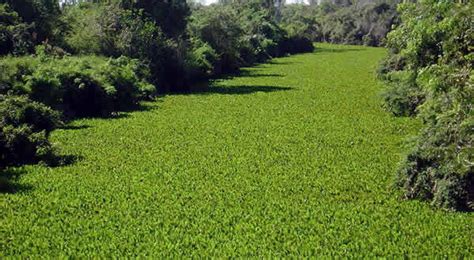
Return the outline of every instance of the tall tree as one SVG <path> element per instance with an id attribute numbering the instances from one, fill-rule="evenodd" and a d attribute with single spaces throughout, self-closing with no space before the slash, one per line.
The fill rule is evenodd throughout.
<path id="1" fill-rule="evenodd" d="M 190 13 L 190 9 L 186 1 L 187 0 L 122 0 L 123 7 L 138 11 L 142 10 L 144 15 L 148 16 L 156 22 L 162 29 L 166 36 L 173 38 L 177 38 L 183 34 L 186 28 L 186 20 Z"/>
<path id="2" fill-rule="evenodd" d="M 34 28 L 34 33 L 37 42 L 41 42 L 47 40 L 54 40 L 55 36 L 54 32 L 60 25 L 60 16 L 61 12 L 59 2 L 59 0 L 0 0 L 0 3 L 6 3 L 16 12 L 17 12 L 24 22 L 29 24 L 33 24 Z"/>

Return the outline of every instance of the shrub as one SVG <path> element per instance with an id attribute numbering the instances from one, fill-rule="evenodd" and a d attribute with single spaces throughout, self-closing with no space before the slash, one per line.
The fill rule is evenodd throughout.
<path id="1" fill-rule="evenodd" d="M 47 138 L 51 131 L 62 124 L 59 118 L 59 113 L 51 109 L 40 103 L 32 101 L 23 96 L 0 96 L 0 169 L 10 166 L 36 162 L 40 160 L 49 161 L 53 156 L 53 149 Z"/>
<path id="2" fill-rule="evenodd" d="M 272 57 L 280 56 L 285 54 L 279 47 L 280 43 L 286 39 L 287 33 L 276 22 L 273 8 L 270 8 L 263 3 L 258 1 L 250 1 L 245 4 L 240 6 L 238 5 L 233 9 L 237 9 L 240 15 L 240 23 L 245 34 L 243 38 L 244 47 L 247 47 L 251 55 L 250 55 L 248 59 L 244 58 L 247 63 L 262 62 Z"/>
<path id="3" fill-rule="evenodd" d="M 242 62 L 239 51 L 241 48 L 241 41 L 244 33 L 243 29 L 239 23 L 237 12 L 228 6 L 212 6 L 199 9 L 193 12 L 193 14 L 190 19 L 189 28 L 190 35 L 208 45 L 217 52 L 219 59 L 214 65 L 214 71 L 218 74 L 235 70 L 241 66 L 243 62 Z"/>
<path id="4" fill-rule="evenodd" d="M 186 59 L 186 71 L 187 77 L 189 81 L 196 80 L 201 80 L 213 76 L 215 72 L 215 68 L 219 58 L 215 50 L 208 44 L 201 41 L 200 39 L 192 38 L 191 40 L 190 49 L 187 53 L 188 57 Z"/>
<path id="5" fill-rule="evenodd" d="M 414 73 L 403 71 L 398 71 L 400 72 L 390 74 L 390 87 L 387 87 L 382 94 L 384 101 L 384 108 L 388 111 L 397 116 L 412 116 L 416 115 L 418 111 L 417 109 L 420 104 L 422 104 L 425 99 L 425 95 L 423 91 L 420 86 L 416 82 L 416 76 Z"/>
<path id="6" fill-rule="evenodd" d="M 120 110 L 127 109 L 136 105 L 138 101 L 152 97 L 156 92 L 156 88 L 143 79 L 150 78 L 150 73 L 147 67 L 146 67 L 137 60 L 122 56 L 116 59 L 110 59 L 99 68 L 97 76 L 104 85 L 108 85 L 109 88 L 115 88 L 115 93 L 113 100 L 114 110 Z"/>
<path id="7" fill-rule="evenodd" d="M 24 96 L 5 96 L 1 95 L 0 98 L 1 103 L 0 108 L 0 113 L 1 117 L 0 122 L 3 125 L 10 125 L 16 127 L 18 127 L 25 124 L 30 126 L 32 131 L 36 132 L 45 131 L 47 134 L 56 128 L 61 125 L 60 114 L 48 107 L 37 102 L 32 101 Z"/>
<path id="8" fill-rule="evenodd" d="M 123 57 L 116 59 L 106 59 L 92 56 L 82 57 L 63 57 L 63 58 L 39 55 L 35 58 L 28 57 L 22 58 L 9 58 L 2 60 L 0 67 L 8 68 L 0 84 L 4 86 L 5 92 L 27 94 L 31 99 L 45 104 L 57 110 L 62 111 L 63 115 L 69 118 L 89 116 L 107 116 L 113 111 L 125 109 L 136 105 L 138 101 L 151 95 L 155 92 L 155 87 L 143 80 L 148 74 L 147 69 L 140 66 L 138 61 Z"/>
<path id="9" fill-rule="evenodd" d="M 217 75 L 226 72 L 231 72 L 241 67 L 268 60 L 270 58 L 280 56 L 289 53 L 307 52 L 313 50 L 313 43 L 304 35 L 288 35 L 275 21 L 272 9 L 258 1 L 250 1 L 242 3 L 221 4 L 204 7 L 198 7 L 189 19 L 188 30 L 193 48 L 193 54 L 201 60 L 202 67 L 213 65 L 213 74 Z M 203 55 L 198 55 L 194 50 L 206 51 L 206 60 Z"/>
<path id="10" fill-rule="evenodd" d="M 24 94 L 23 88 L 24 84 L 24 75 L 30 75 L 34 72 L 34 68 L 39 64 L 39 60 L 32 57 L 26 56 L 15 58 L 6 58 L 0 61 L 0 94 Z"/>
<path id="11" fill-rule="evenodd" d="M 104 45 L 108 42 L 105 38 L 106 36 L 106 31 L 102 29 L 103 25 L 99 23 L 99 17 L 103 8 L 97 5 L 85 2 L 75 6 L 66 6 L 62 19 L 69 27 L 65 34 L 64 40 L 66 49 L 73 54 L 101 54 L 102 49 L 106 49 Z M 116 14 L 111 13 L 112 16 Z"/>
<path id="12" fill-rule="evenodd" d="M 471 15 L 474 10 L 474 3 L 460 4 L 445 1 L 425 0 L 415 4 L 404 4 L 400 6 L 402 21 L 399 27 L 389 35 L 388 40 L 391 51 L 388 60 L 380 70 L 383 78 L 389 83 L 389 90 L 386 95 L 387 107 L 396 114 L 403 114 L 407 111 L 417 111 L 425 125 L 418 137 L 413 151 L 409 153 L 402 165 L 398 177 L 398 184 L 404 188 L 406 197 L 430 200 L 433 205 L 448 209 L 474 210 L 474 154 L 473 149 L 474 131 L 474 116 L 472 104 L 474 97 L 474 84 L 473 75 L 474 57 L 471 52 L 474 41 L 474 34 Z M 422 97 L 423 102 L 410 100 L 414 96 Z M 399 75 L 409 75 L 409 80 L 400 80 Z"/>
<path id="13" fill-rule="evenodd" d="M 295 36 L 301 36 L 307 38 L 311 41 L 322 41 L 322 37 L 321 32 L 322 27 L 317 19 L 320 15 L 320 8 L 315 6 L 309 6 L 296 4 L 285 6 L 282 11 L 281 25 L 283 29 L 287 32 L 290 37 Z"/>

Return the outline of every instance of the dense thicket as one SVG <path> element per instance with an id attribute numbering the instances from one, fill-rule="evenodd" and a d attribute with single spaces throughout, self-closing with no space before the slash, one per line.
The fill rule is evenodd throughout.
<path id="1" fill-rule="evenodd" d="M 417 138 L 414 149 L 406 158 L 399 172 L 399 183 L 404 189 L 407 198 L 417 198 L 430 200 L 436 206 L 452 209 L 474 209 L 474 152 L 473 148 L 474 132 L 474 115 L 473 111 L 474 89 L 473 71 L 474 59 L 473 51 L 474 41 L 474 22 L 472 18 L 474 11 L 474 3 L 460 4 L 449 1 L 423 0 L 416 4 L 403 4 L 399 6 L 402 22 L 388 37 L 389 55 L 380 68 L 381 77 L 389 83 L 389 87 L 385 95 L 386 107 L 396 115 L 418 115 L 423 121 L 425 126 Z"/>
<path id="2" fill-rule="evenodd" d="M 344 1 L 339 3 L 331 2 L 324 2 L 320 5 L 289 5 L 284 7 L 282 11 L 282 26 L 291 34 L 302 35 L 314 41 L 349 44 L 376 46 L 380 46 L 384 44 L 385 37 L 391 29 L 392 25 L 396 24 L 398 20 L 398 15 L 396 11 L 397 0 L 388 1 Z"/>

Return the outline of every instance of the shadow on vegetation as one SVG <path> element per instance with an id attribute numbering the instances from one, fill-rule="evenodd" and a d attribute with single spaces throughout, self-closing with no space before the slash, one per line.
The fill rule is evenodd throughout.
<path id="1" fill-rule="evenodd" d="M 343 49 L 335 48 L 323 48 L 319 47 L 315 49 L 315 53 L 338 53 L 355 52 L 362 51 L 365 49 L 359 48 L 341 48 Z"/>
<path id="2" fill-rule="evenodd" d="M 229 95 L 241 95 L 250 94 L 258 92 L 262 92 L 266 93 L 280 91 L 288 91 L 294 89 L 290 87 L 276 86 L 253 86 L 251 85 L 223 86 L 207 85 L 194 88 L 192 91 L 187 92 L 173 93 L 173 95 L 185 95 L 189 94 L 200 95 L 210 95 L 214 94 Z"/>
<path id="3" fill-rule="evenodd" d="M 288 65 L 301 64 L 301 62 L 291 61 L 280 61 L 272 60 L 270 61 L 265 64 L 278 65 Z M 294 57 L 300 55 L 306 55 L 304 54 L 294 54 L 296 55 L 291 55 L 291 57 Z M 308 54 L 307 52 L 306 54 Z"/>
<path id="4" fill-rule="evenodd" d="M 126 109 L 122 109 L 117 112 L 123 114 L 125 113 L 132 112 L 139 112 L 155 110 L 156 108 L 156 106 L 149 104 L 140 102 L 140 103 L 134 106 L 130 107 Z M 148 98 L 150 99 L 144 100 L 144 102 L 149 101 L 159 101 L 157 100 L 152 98 Z"/>
<path id="5" fill-rule="evenodd" d="M 0 173 L 0 193 L 7 193 L 12 194 L 16 193 L 20 191 L 27 191 L 32 189 L 32 185 L 28 185 L 20 184 L 17 182 L 20 176 L 26 173 L 25 169 L 19 168 L 8 168 L 10 169 L 1 170 Z"/>
<path id="6" fill-rule="evenodd" d="M 6 169 L 0 170 L 0 193 L 5 193 L 12 194 L 23 191 L 27 191 L 32 190 L 33 186 L 18 183 L 19 178 L 24 174 L 28 173 L 24 168 L 20 167 L 14 167 L 14 166 Z M 69 155 L 54 155 L 42 163 L 49 167 L 55 168 L 56 167 L 62 167 L 66 166 L 71 165 L 83 159 L 83 156 Z"/>
<path id="7" fill-rule="evenodd" d="M 78 116 L 70 117 L 66 116 L 65 123 L 66 121 L 66 125 L 59 128 L 66 130 L 77 130 L 90 128 L 92 126 L 86 125 L 75 126 L 68 124 L 80 119 L 117 119 L 126 118 L 130 117 L 130 112 L 137 112 L 150 111 L 156 109 L 156 105 L 144 104 L 140 103 L 140 104 L 135 105 L 115 111 L 113 111 L 107 114 L 102 115 L 98 115 Z M 143 101 L 151 101 L 151 99 Z"/>
<path id="8" fill-rule="evenodd" d="M 273 74 L 269 73 L 267 74 L 263 73 L 259 73 L 258 70 L 245 70 L 246 69 L 239 71 L 239 72 L 222 75 L 216 78 L 214 78 L 214 81 L 219 81 L 226 80 L 243 77 L 244 78 L 249 78 L 268 77 L 283 77 L 286 75 L 282 74 Z"/>
<path id="9" fill-rule="evenodd" d="M 278 65 L 294 64 L 294 62 L 280 62 L 268 61 L 268 62 L 256 65 L 252 67 L 242 68 L 240 70 L 221 75 L 218 77 L 196 82 L 187 90 L 184 91 L 164 93 L 158 97 L 163 97 L 167 95 L 186 95 L 193 94 L 204 95 L 215 94 L 236 95 L 251 94 L 257 92 L 266 92 L 285 91 L 294 89 L 290 87 L 276 86 L 255 86 L 249 85 L 227 86 L 220 85 L 220 82 L 237 78 L 246 78 L 285 77 L 285 74 L 267 73 L 262 73 L 263 67 L 269 64 L 280 64 Z"/>
<path id="10" fill-rule="evenodd" d="M 44 164 L 48 166 L 49 167 L 62 167 L 71 165 L 79 161 L 83 160 L 83 158 L 82 156 L 74 155 L 54 155 L 53 157 L 45 161 Z"/>
<path id="11" fill-rule="evenodd" d="M 139 105 L 127 109 L 123 109 L 118 111 L 113 112 L 109 115 L 104 117 L 100 117 L 100 118 L 107 119 L 116 119 L 129 118 L 132 114 L 130 113 L 135 112 L 141 112 L 152 111 L 157 109 L 157 105 L 148 104 L 144 104 L 140 103 Z M 154 103 L 159 101 L 158 97 L 154 99 L 153 98 Z M 153 100 L 151 99 L 149 100 L 144 100 L 147 101 L 151 101 Z"/>
<path id="12" fill-rule="evenodd" d="M 89 125 L 71 125 L 67 124 L 67 125 L 61 127 L 58 129 L 67 130 L 78 130 L 91 128 L 91 126 Z"/>

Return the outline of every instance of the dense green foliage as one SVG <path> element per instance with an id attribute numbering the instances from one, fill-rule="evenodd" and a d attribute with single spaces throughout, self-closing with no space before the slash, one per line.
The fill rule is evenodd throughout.
<path id="1" fill-rule="evenodd" d="M 0 67 L 3 72 L 0 81 L 3 94 L 15 94 L 28 95 L 31 99 L 42 103 L 62 112 L 66 118 L 71 118 L 87 116 L 107 116 L 114 111 L 126 109 L 137 105 L 138 101 L 154 93 L 154 86 L 140 79 L 147 73 L 146 68 L 140 68 L 138 62 L 125 57 L 121 57 L 117 59 L 106 59 L 92 56 L 76 57 L 58 57 L 45 54 L 38 54 L 37 57 L 7 58 L 0 60 Z M 38 53 L 44 52 L 45 47 L 41 46 Z"/>
<path id="2" fill-rule="evenodd" d="M 50 132 L 61 124 L 59 114 L 51 109 L 40 103 L 32 101 L 25 97 L 11 97 L 0 95 L 0 171 L 6 167 L 35 162 L 42 160 L 46 161 L 52 158 L 53 154 L 52 146 L 47 138 Z"/>
<path id="3" fill-rule="evenodd" d="M 184 83 L 185 74 L 183 66 L 184 62 L 183 57 L 185 52 L 180 45 L 182 40 L 168 38 L 161 27 L 141 10 L 138 14 L 133 10 L 125 9 L 118 4 L 110 4 L 106 5 L 90 3 L 84 3 L 66 8 L 65 19 L 70 26 L 65 38 L 66 45 L 65 49 L 76 54 L 92 54 L 113 57 L 125 56 L 139 59 L 143 64 L 148 66 L 151 73 L 149 78 L 161 91 L 169 90 L 173 87 L 180 88 Z"/>
<path id="4" fill-rule="evenodd" d="M 19 17 L 17 13 L 10 9 L 8 5 L 4 4 L 0 4 L 0 55 L 4 55 L 10 53 L 17 54 L 21 54 L 28 53 L 33 46 L 30 36 L 29 31 L 31 28 L 25 23 L 23 23 L 21 17 Z"/>
<path id="5" fill-rule="evenodd" d="M 213 5 L 209 7 L 199 7 L 194 11 L 189 24 L 189 33 L 193 41 L 204 44 L 205 47 L 211 47 L 217 56 L 217 60 L 213 54 L 209 63 L 213 64 L 213 70 L 214 74 L 219 74 L 222 72 L 234 71 L 242 66 L 264 61 L 272 57 L 280 56 L 287 53 L 295 53 L 309 51 L 313 51 L 313 46 L 311 41 L 297 38 L 298 35 L 288 38 L 286 33 L 275 23 L 270 10 L 262 8 L 260 2 L 250 2 L 243 5 L 230 4 L 218 5 Z M 298 45 L 298 40 L 305 41 Z"/>
<path id="6" fill-rule="evenodd" d="M 238 69 L 239 67 L 264 61 L 272 57 L 313 50 L 312 42 L 300 35 L 288 36 L 275 21 L 274 13 L 266 1 L 247 1 L 242 4 L 219 5 L 211 7 L 195 6 L 191 17 L 191 9 L 185 1 L 142 0 L 136 1 L 121 0 L 113 1 L 65 1 L 62 10 L 57 0 L 40 1 L 26 0 L 18 2 L 5 0 L 0 9 L 0 30 L 2 34 L 0 44 L 5 45 L 4 53 L 20 54 L 32 52 L 32 45 L 44 42 L 73 54 L 97 55 L 111 57 L 125 56 L 137 59 L 150 70 L 148 81 L 152 82 L 160 92 L 188 90 L 196 81 Z M 216 39 L 226 39 L 223 43 L 217 43 Z M 210 34 L 210 29 L 218 29 Z"/>
<path id="7" fill-rule="evenodd" d="M 311 51 L 313 47 L 310 41 L 301 37 L 288 38 L 286 33 L 274 21 L 271 10 L 264 8 L 260 1 L 250 1 L 243 4 L 227 4 L 208 6 L 195 6 L 192 10 L 179 1 L 139 1 L 135 3 L 108 4 L 84 3 L 66 8 L 65 22 L 71 25 L 66 37 L 67 49 L 74 53 L 82 53 L 115 56 L 123 55 L 139 59 L 150 66 L 151 80 L 161 92 L 187 90 L 196 81 L 236 70 L 242 66 L 249 65 L 288 53 Z"/>
<path id="8" fill-rule="evenodd" d="M 400 1 L 367 1 L 367 3 L 359 3 L 359 1 L 349 1 L 344 4 L 333 4 L 326 2 L 320 5 L 314 5 L 310 6 L 302 5 L 289 5 L 282 9 L 282 26 L 291 34 L 303 35 L 314 41 L 375 46 L 380 46 L 384 44 L 386 35 L 390 30 L 393 24 L 397 24 L 398 15 L 396 11 L 396 4 Z"/>
<path id="9" fill-rule="evenodd" d="M 29 32 L 29 40 L 37 44 L 46 41 L 56 44 L 60 44 L 62 36 L 62 31 L 65 25 L 60 20 L 61 15 L 60 6 L 57 0 L 0 0 L 0 5 L 8 6 L 7 9 L 12 9 L 20 17 L 22 22 L 29 25 L 31 29 Z M 4 18 L 0 7 L 0 21 Z"/>
<path id="10" fill-rule="evenodd" d="M 474 23 L 472 17 L 474 10 L 474 3 L 458 4 L 447 1 L 424 0 L 417 4 L 404 4 L 400 6 L 402 22 L 398 28 L 389 34 L 388 43 L 390 54 L 380 68 L 381 76 L 390 84 L 385 96 L 388 109 L 398 115 L 410 115 L 419 114 L 426 126 L 419 135 L 414 149 L 406 158 L 399 173 L 399 184 L 405 188 L 405 197 L 431 200 L 434 205 L 450 209 L 474 209 L 474 152 L 473 148 L 474 132 L 474 114 L 473 110 L 474 90 L 473 68 L 474 64 Z"/>
<path id="11" fill-rule="evenodd" d="M 68 167 L 51 168 L 40 166 L 30 166 L 17 170 L 27 172 L 18 181 L 18 187 L 26 187 L 13 194 L 0 194 L 0 251 L 2 256 L 57 257 L 69 255 L 80 257 L 104 256 L 111 257 L 236 257 L 257 258 L 318 256 L 412 258 L 472 258 L 474 251 L 472 244 L 472 213 L 460 214 L 435 211 L 425 203 L 417 201 L 401 201 L 391 186 L 404 139 L 417 131 L 419 124 L 411 118 L 394 118 L 381 109 L 379 93 L 381 85 L 374 79 L 372 71 L 386 52 L 382 49 L 348 46 L 317 45 L 315 53 L 275 59 L 270 63 L 243 70 L 240 76 L 225 80 L 215 80 L 207 92 L 184 95 L 167 95 L 158 102 L 146 103 L 147 111 L 128 113 L 114 120 L 84 119 L 74 121 L 70 129 L 53 131 L 51 140 L 67 152 L 83 158 Z"/>
<path id="12" fill-rule="evenodd" d="M 474 211 L 474 112 L 473 48 L 474 44 L 473 3 L 430 0 L 401 4 L 396 12 L 397 0 L 327 0 L 320 4 L 283 6 L 284 0 L 221 0 L 209 7 L 184 0 L 0 0 L 0 233 L 0 256 L 56 257 L 71 256 L 177 256 L 254 257 L 327 256 L 470 257 L 474 256 L 472 213 L 458 214 L 433 210 L 420 201 L 400 202 L 400 196 L 429 200 L 439 208 Z M 284 55 L 315 51 L 313 41 L 389 47 L 389 55 L 377 71 L 388 87 L 383 96 L 386 109 L 398 116 L 418 116 L 425 125 L 399 169 L 396 183 L 405 189 L 401 193 L 390 185 L 405 137 L 420 128 L 417 119 L 392 117 L 379 107 L 379 85 L 371 72 L 385 53 L 384 49 L 320 44 L 315 53 L 273 60 L 257 67 L 242 69 Z M 55 147 L 59 147 L 68 154 L 60 157 Z"/>
<path id="13" fill-rule="evenodd" d="M 2 59 L 0 69 L 0 170 L 4 170 L 5 166 L 19 165 L 25 163 L 32 163 L 41 160 L 50 162 L 53 158 L 53 149 L 47 138 L 50 132 L 60 124 L 59 113 L 51 109 L 43 103 L 33 102 L 25 96 L 9 96 L 13 94 L 25 94 L 24 91 L 19 91 L 19 87 L 25 90 L 29 87 L 22 84 L 29 80 L 30 74 L 34 73 L 39 63 L 27 58 L 23 59 L 8 58 L 9 62 Z M 60 20 L 60 8 L 57 0 L 0 0 L 0 55 L 21 55 L 33 53 L 36 45 L 42 42 L 49 42 L 55 44 L 61 44 L 61 29 L 63 25 Z M 3 188 L 3 177 L 0 181 Z M 43 75 L 45 79 L 50 75 Z"/>
<path id="14" fill-rule="evenodd" d="M 124 57 L 116 59 L 108 59 L 91 56 L 77 57 L 61 56 L 54 56 L 45 52 L 54 50 L 49 46 L 39 46 L 36 57 L 29 56 L 18 58 L 11 57 L 0 59 L 0 94 L 1 98 L 0 113 L 0 154 L 0 170 L 7 166 L 36 162 L 40 160 L 51 162 L 55 160 L 52 147 L 47 138 L 50 132 L 60 124 L 60 119 L 70 119 L 87 116 L 108 116 L 113 112 L 119 110 L 127 110 L 137 106 L 139 101 L 155 93 L 155 87 L 141 79 L 146 77 L 147 69 L 140 67 L 137 61 Z"/>

